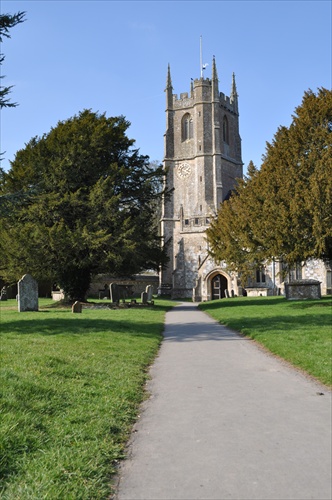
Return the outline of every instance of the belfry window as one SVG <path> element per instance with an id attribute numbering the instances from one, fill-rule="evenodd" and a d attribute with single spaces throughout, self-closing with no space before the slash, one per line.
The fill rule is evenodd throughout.
<path id="1" fill-rule="evenodd" d="M 193 121 L 191 116 L 188 112 L 183 116 L 182 121 L 182 141 L 185 141 L 193 138 Z"/>
<path id="2" fill-rule="evenodd" d="M 223 121 L 223 139 L 224 143 L 229 144 L 229 129 L 228 120 L 226 116 L 224 116 Z"/>

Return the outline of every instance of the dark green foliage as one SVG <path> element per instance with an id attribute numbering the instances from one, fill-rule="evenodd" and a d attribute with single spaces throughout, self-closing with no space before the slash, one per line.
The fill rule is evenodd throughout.
<path id="1" fill-rule="evenodd" d="M 332 116 L 332 92 L 322 88 L 315 94 L 311 91 L 305 92 L 301 107 L 296 108 L 290 128 L 280 127 L 274 137 L 272 144 L 267 144 L 266 153 L 259 171 L 251 164 L 248 170 L 248 177 L 239 183 L 236 193 L 229 201 L 223 203 L 216 218 L 207 232 L 213 258 L 220 261 L 225 260 L 232 269 L 242 272 L 244 276 L 250 274 L 250 270 L 266 260 L 270 260 L 275 257 L 281 259 L 289 266 L 310 258 L 332 259 L 332 164 L 331 160 Z"/>
<path id="2" fill-rule="evenodd" d="M 128 276 L 147 268 L 158 268 L 166 259 L 160 248 L 154 206 L 161 195 L 160 188 L 163 175 L 162 167 L 150 166 L 148 157 L 140 155 L 138 150 L 133 148 L 134 142 L 125 135 L 130 123 L 123 117 L 107 117 L 85 109 L 77 116 L 59 124 L 41 138 L 34 138 L 17 154 L 9 172 L 3 174 L 0 186 L 3 201 L 1 221 L 3 234 L 0 249 L 5 257 L 0 272 L 7 279 L 15 279 L 28 272 L 39 278 L 50 278 L 58 283 L 73 300 L 84 299 L 93 274 L 102 272 Z"/>
<path id="3" fill-rule="evenodd" d="M 24 22 L 25 12 L 19 12 L 13 15 L 7 14 L 0 14 L 0 43 L 3 43 L 3 37 L 10 38 L 9 30 L 13 27 L 20 23 Z M 12 86 L 6 87 L 0 86 L 0 108 L 7 107 L 14 107 L 18 104 L 14 103 L 11 103 L 7 95 L 11 92 Z M 0 57 L 0 65 L 4 62 L 5 57 L 1 52 Z M 0 78 L 4 78 L 1 74 Z"/>

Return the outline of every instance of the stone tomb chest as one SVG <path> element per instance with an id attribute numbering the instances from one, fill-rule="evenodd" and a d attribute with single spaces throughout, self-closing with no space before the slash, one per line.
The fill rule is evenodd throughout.
<path id="1" fill-rule="evenodd" d="M 285 283 L 285 294 L 287 300 L 294 300 L 317 299 L 321 299 L 321 282 L 317 280 L 308 280 L 299 280 L 288 283 Z"/>

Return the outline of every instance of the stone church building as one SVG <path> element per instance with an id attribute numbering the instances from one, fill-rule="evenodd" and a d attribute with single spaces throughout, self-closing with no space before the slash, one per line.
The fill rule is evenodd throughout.
<path id="1" fill-rule="evenodd" d="M 265 268 L 257 271 L 255 278 L 243 291 L 236 275 L 228 271 L 225 265 L 216 263 L 209 257 L 205 233 L 212 217 L 216 215 L 219 205 L 228 198 L 237 180 L 243 176 L 243 165 L 241 153 L 241 139 L 239 129 L 239 107 L 237 90 L 234 74 L 232 79 L 230 97 L 220 92 L 215 58 L 213 58 L 211 77 L 191 80 L 190 93 L 173 94 L 170 66 L 168 70 L 166 88 L 166 130 L 164 138 L 164 164 L 167 188 L 172 190 L 171 196 L 164 199 L 161 220 L 161 235 L 169 257 L 169 265 L 160 272 L 159 294 L 169 294 L 174 298 L 191 298 L 195 301 L 204 301 L 236 295 L 270 295 L 284 293 L 284 284 L 280 279 L 281 263 L 277 262 L 268 263 Z M 289 279 L 313 279 L 321 281 L 322 294 L 331 293 L 331 270 L 320 261 L 309 261 L 293 271 Z"/>

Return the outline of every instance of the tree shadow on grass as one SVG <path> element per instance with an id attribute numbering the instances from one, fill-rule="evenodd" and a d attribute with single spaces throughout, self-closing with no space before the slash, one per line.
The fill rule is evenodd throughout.
<path id="1" fill-rule="evenodd" d="M 266 307 L 283 306 L 292 309 L 305 309 L 313 307 L 331 307 L 332 303 L 330 296 L 325 296 L 320 299 L 294 300 L 287 300 L 285 297 L 280 296 L 276 297 L 259 297 L 255 298 L 247 297 L 239 297 L 227 299 L 222 299 L 199 304 L 198 308 L 206 312 L 210 311 L 235 307 L 255 306 Z"/>
<path id="2" fill-rule="evenodd" d="M 82 314 L 72 314 L 70 309 L 61 311 L 58 318 L 54 310 L 45 310 L 38 312 L 24 313 L 24 316 L 1 324 L 1 334 L 36 335 L 50 336 L 61 335 L 65 337 L 76 336 L 103 335 L 121 334 L 132 336 L 149 337 L 161 335 L 165 327 L 162 320 L 155 322 L 137 318 L 135 314 L 136 309 L 127 310 L 135 319 L 131 320 L 128 316 L 124 319 L 116 315 L 110 309 L 108 318 L 101 318 L 90 316 L 84 316 L 84 309 Z M 258 315 L 248 318 L 244 316 L 233 320 L 229 319 L 225 320 L 226 326 L 222 324 L 222 317 L 211 323 L 192 321 L 180 324 L 166 324 L 165 339 L 179 342 L 201 340 L 234 340 L 238 338 L 234 333 L 230 334 L 225 327 L 234 331 L 247 333 L 251 326 L 258 332 L 283 334 L 292 331 L 300 333 L 302 324 L 305 329 L 309 327 L 319 329 L 320 327 L 331 326 L 331 317 L 325 314 L 303 315 L 298 313 L 294 315 L 277 315 L 266 318 Z M 202 309 L 206 312 L 246 304 L 245 301 L 227 300 L 223 300 L 206 303 Z M 282 304 L 293 309 L 304 309 L 321 305 L 330 306 L 330 298 L 326 300 L 318 301 L 286 302 Z M 264 302 L 259 299 L 248 301 L 247 305 L 273 306 L 275 304 L 281 305 L 280 298 L 275 298 Z M 197 310 L 197 304 L 184 303 L 176 306 L 175 311 Z M 154 305 L 152 311 L 169 311 L 171 305 Z"/>
<path id="3" fill-rule="evenodd" d="M 43 319 L 33 317 L 15 320 L 7 323 L 3 323 L 1 329 L 1 335 L 11 334 L 24 335 L 39 335 L 48 336 L 61 335 L 65 337 L 76 336 L 85 336 L 100 334 L 109 335 L 122 333 L 131 336 L 144 336 L 148 337 L 160 335 L 163 328 L 163 324 L 153 324 L 146 322 L 134 322 L 117 320 L 113 318 L 105 319 L 77 317 L 59 318 L 48 318 L 47 315 L 43 315 Z"/>
<path id="4" fill-rule="evenodd" d="M 59 335 L 67 338 L 76 337 L 102 336 L 104 337 L 122 334 L 127 337 L 152 337 L 161 335 L 164 329 L 164 324 L 157 325 L 142 321 L 138 322 L 111 318 L 107 319 L 87 318 L 81 317 L 56 318 L 43 315 L 43 319 L 30 317 L 11 321 L 2 325 L 1 332 L 2 336 L 14 334 L 21 336 L 46 336 L 53 337 Z M 199 341 L 207 340 L 214 341 L 237 340 L 241 339 L 234 332 L 230 332 L 228 328 L 241 331 L 241 318 L 236 324 L 226 327 L 217 321 L 210 323 L 190 321 L 186 323 L 166 325 L 165 334 L 165 339 L 178 342 Z M 298 316 L 283 319 L 273 318 L 267 322 L 264 318 L 254 317 L 251 321 L 259 331 L 267 333 L 276 329 L 288 331 L 304 321 L 308 324 L 308 316 Z"/>
<path id="5" fill-rule="evenodd" d="M 218 309 L 223 308 L 242 307 L 247 306 L 251 307 L 256 306 L 261 306 L 265 305 L 270 307 L 271 306 L 280 305 L 282 301 L 286 302 L 286 298 L 279 296 L 277 297 L 259 297 L 255 298 L 247 297 L 249 298 L 242 297 L 238 297 L 226 299 L 221 299 L 199 304 L 199 309 L 206 311 Z"/>
<path id="6" fill-rule="evenodd" d="M 60 335 L 67 336 L 80 335 L 85 336 L 93 334 L 100 334 L 125 333 L 132 336 L 145 336 L 149 337 L 161 334 L 164 327 L 163 318 L 149 321 L 149 312 L 165 313 L 174 306 L 168 302 L 163 303 L 159 303 L 149 306 L 143 308 L 137 307 L 118 309 L 92 309 L 95 304 L 88 303 L 90 307 L 84 308 L 81 314 L 73 314 L 70 306 L 58 308 L 54 308 L 53 305 L 41 307 L 39 311 L 35 311 L 14 314 L 8 321 L 3 321 L 1 325 L 0 335 L 5 335 L 9 333 L 24 335 Z M 138 311 L 147 313 L 146 320 L 138 318 Z M 126 314 L 125 318 L 118 317 L 122 311 Z M 102 312 L 103 318 L 98 317 L 98 312 Z M 85 315 L 85 311 L 89 311 L 89 316 Z M 110 301 L 104 306 L 111 306 Z"/>
<path id="7" fill-rule="evenodd" d="M 332 313 L 332 301 L 331 297 L 323 297 L 323 298 L 318 301 L 319 300 L 309 300 L 297 301 L 293 303 L 291 302 L 288 304 L 294 309 L 300 309 L 302 310 L 312 308 L 321 308 L 319 307 L 326 308 L 330 308 Z"/>

